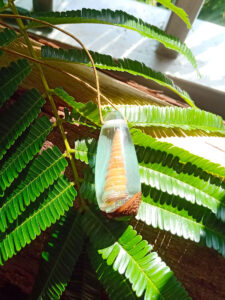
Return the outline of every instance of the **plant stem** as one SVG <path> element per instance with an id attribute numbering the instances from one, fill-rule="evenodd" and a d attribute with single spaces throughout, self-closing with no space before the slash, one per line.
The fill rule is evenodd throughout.
<path id="1" fill-rule="evenodd" d="M 52 96 L 45 76 L 42 68 L 40 64 L 36 63 L 35 63 L 40 72 L 41 79 L 47 95 L 51 105 L 54 114 L 56 118 L 56 121 L 61 133 L 66 149 L 67 155 L 70 161 L 74 177 L 74 183 L 80 188 L 78 173 L 75 164 L 75 160 L 72 154 L 71 153 L 71 149 L 60 118 L 58 114 L 56 106 L 54 100 Z M 23 21 L 19 18 L 16 19 L 16 20 L 21 32 L 21 33 L 24 37 L 26 43 L 28 47 L 31 57 L 37 60 L 37 57 L 35 52 L 34 51 L 28 35 L 24 27 Z M 18 16 L 18 12 L 16 7 L 13 2 L 13 0 L 9 0 L 8 2 L 11 8 L 13 13 Z"/>

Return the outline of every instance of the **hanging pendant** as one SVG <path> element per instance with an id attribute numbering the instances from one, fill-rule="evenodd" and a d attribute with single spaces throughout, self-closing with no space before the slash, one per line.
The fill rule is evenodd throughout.
<path id="1" fill-rule="evenodd" d="M 129 131 L 127 124 L 120 113 L 116 111 L 117 112 L 110 112 L 106 117 L 100 135 L 98 143 L 97 152 L 95 172 L 95 179 L 96 195 L 99 207 L 109 218 L 136 215 L 141 201 L 141 188 L 138 163 L 135 150 Z"/>

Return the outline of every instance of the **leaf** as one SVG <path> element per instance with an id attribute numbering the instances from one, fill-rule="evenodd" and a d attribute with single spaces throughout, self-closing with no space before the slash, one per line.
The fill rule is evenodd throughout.
<path id="1" fill-rule="evenodd" d="M 82 110 L 83 106 L 81 104 L 79 107 L 79 103 L 75 101 L 74 97 L 73 97 L 66 92 L 62 87 L 58 87 L 54 89 L 54 94 L 56 95 L 67 104 L 71 107 L 75 109 L 70 113 L 68 108 L 66 107 L 64 108 L 65 116 L 65 120 L 71 124 L 77 124 L 82 125 L 96 129 L 96 126 L 93 124 L 89 123 L 87 118 L 83 116 L 82 115 Z M 93 104 L 93 109 L 95 112 L 95 105 L 91 102 L 87 102 Z M 91 113 L 89 107 L 88 112 L 88 113 L 92 114 Z M 81 108 L 81 111 L 78 109 Z"/>
<path id="2" fill-rule="evenodd" d="M 149 185 L 169 194 L 179 196 L 186 199 L 188 201 L 208 208 L 215 214 L 218 219 L 225 221 L 225 191 L 223 181 L 219 186 L 212 184 L 208 181 L 203 180 L 198 177 L 192 175 L 181 173 L 183 172 L 178 173 L 174 170 L 165 166 L 160 165 L 162 164 L 153 163 L 148 165 L 142 164 L 139 166 L 141 181 L 143 183 Z"/>
<path id="3" fill-rule="evenodd" d="M 61 87 L 58 87 L 54 89 L 54 93 L 59 97 L 66 103 L 71 107 L 74 108 L 76 108 L 76 103 L 77 103 L 74 98 L 74 97 L 70 95 Z"/>
<path id="4" fill-rule="evenodd" d="M 80 190 L 80 194 L 83 198 L 87 200 L 93 205 L 95 205 L 95 208 L 98 209 L 98 204 L 97 204 L 95 188 L 94 179 L 94 172 L 88 168 L 84 169 L 84 180 L 81 186 Z"/>
<path id="5" fill-rule="evenodd" d="M 102 300 L 101 291 L 102 293 L 102 288 L 97 278 L 95 271 L 94 271 L 87 254 L 87 248 L 90 248 L 90 244 L 86 243 L 83 248 L 83 252 L 80 256 L 74 269 L 70 282 L 67 287 L 63 295 L 63 300 Z"/>
<path id="6" fill-rule="evenodd" d="M 166 142 L 162 142 L 143 133 L 137 129 L 131 129 L 130 131 L 134 145 L 135 145 L 139 163 L 142 162 L 148 163 L 157 155 L 158 162 L 160 162 L 164 165 L 172 166 L 173 165 L 177 165 L 177 169 L 179 169 L 181 165 L 179 163 L 185 164 L 182 170 L 185 173 L 192 174 L 196 173 L 196 175 L 202 178 L 209 177 L 206 172 L 213 174 L 214 176 L 218 176 L 225 177 L 225 168 L 218 164 L 212 162 L 199 156 L 193 154 L 188 151 L 181 148 L 177 147 L 172 144 Z"/>
<path id="7" fill-rule="evenodd" d="M 75 101 L 74 97 L 70 96 L 66 91 L 64 91 L 62 87 L 59 87 L 54 89 L 55 94 L 66 103 L 75 110 L 70 114 L 71 119 L 72 118 L 77 118 L 77 113 L 87 121 L 88 120 L 94 124 L 101 127 L 101 123 L 99 118 L 99 114 L 98 110 L 97 105 L 92 102 L 91 101 L 85 104 L 78 102 Z M 104 116 L 104 111 L 103 114 Z"/>
<path id="8" fill-rule="evenodd" d="M 8 149 L 13 145 L 16 140 L 37 116 L 41 108 L 45 101 L 39 93 L 34 89 L 27 92 L 19 99 L 6 111 L 5 110 L 0 120 L 0 160 Z"/>
<path id="9" fill-rule="evenodd" d="M 158 189 L 142 184 L 142 191 L 143 193 L 142 202 L 136 218 L 156 228 L 157 227 L 162 230 L 170 231 L 171 233 L 196 242 L 203 242 L 207 247 L 215 249 L 225 257 L 225 237 L 224 224 L 215 218 L 215 216 L 207 209 L 203 207 L 189 203 L 184 200 L 185 195 L 192 195 L 192 190 L 188 189 L 187 187 L 182 189 L 182 181 L 180 184 L 181 186 L 166 182 L 163 177 L 160 182 L 155 184 Z M 81 187 L 82 197 L 89 200 L 90 203 L 96 203 L 95 189 L 93 184 L 94 180 L 93 174 L 89 170 L 89 173 L 86 173 L 85 180 Z M 224 189 L 222 192 L 218 187 L 218 192 L 214 186 L 215 192 L 214 197 L 219 196 L 219 191 L 224 194 Z M 202 196 L 202 200 L 210 206 L 214 206 L 210 202 L 211 198 L 207 203 L 207 199 Z M 223 211 L 223 203 L 219 207 L 219 203 L 217 203 L 217 207 L 218 211 Z M 211 187 L 212 196 L 213 194 L 213 190 L 211 185 L 209 185 L 208 190 L 209 192 Z M 154 178 L 152 175 L 152 179 L 146 178 L 148 180 L 152 180 L 154 187 Z M 179 196 L 181 197 L 176 196 L 177 190 L 177 185 L 178 186 Z M 146 180 L 146 179 L 141 173 L 142 181 Z M 223 218 L 223 213 L 220 213 L 221 218 Z M 185 175 L 181 174 L 181 179 Z M 208 185 L 207 181 L 204 186 Z M 192 178 L 190 175 L 190 183 Z"/>
<path id="10" fill-rule="evenodd" d="M 25 59 L 21 59 L 16 62 L 12 62 L 8 67 L 2 67 L 0 70 L 0 107 L 2 106 L 5 101 L 11 97 L 23 80 L 27 77 L 31 70 L 31 68 L 27 60 Z"/>
<path id="11" fill-rule="evenodd" d="M 46 248 L 42 254 L 42 259 L 40 267 L 32 293 L 30 297 L 32 299 L 46 300 L 47 299 L 60 299 L 60 298 L 70 279 L 75 265 L 81 252 L 83 244 L 83 235 L 80 224 L 80 217 L 72 207 L 66 216 L 61 218 L 54 228 Z"/>
<path id="12" fill-rule="evenodd" d="M 130 281 L 133 290 L 136 294 L 138 298 L 144 294 L 145 299 L 189 299 L 185 290 L 177 281 L 174 275 L 169 268 L 161 260 L 155 252 L 151 252 L 152 248 L 139 234 L 130 226 L 126 226 L 114 221 L 107 221 L 98 213 L 88 210 L 82 218 L 82 225 L 84 230 L 89 237 L 94 247 L 110 267 L 111 264 L 114 270 L 121 274 Z M 124 299 L 120 297 L 119 299 Z"/>
<path id="13" fill-rule="evenodd" d="M 30 203 L 35 201 L 37 197 L 57 179 L 61 174 L 67 165 L 67 161 L 57 147 L 53 147 L 52 149 L 48 149 L 42 153 L 39 157 L 33 160 L 25 174 L 24 173 L 20 174 L 22 179 L 16 187 L 14 187 L 13 192 L 5 197 L 3 206 L 0 209 L 0 229 L 3 233 L 7 228 L 9 223 L 12 223 L 26 208 Z"/>
<path id="14" fill-rule="evenodd" d="M 116 300 L 120 299 L 127 300 L 136 300 L 137 298 L 128 280 L 122 275 L 116 271 L 114 270 L 112 266 L 108 266 L 105 260 L 103 260 L 101 256 L 93 247 L 89 246 L 88 253 L 89 253 L 89 257 L 93 267 L 95 270 L 98 277 L 98 279 L 104 287 L 107 293 L 110 298 L 110 300 Z M 143 299 L 143 297 L 139 298 L 137 299 Z"/>
<path id="15" fill-rule="evenodd" d="M 27 212 L 28 216 L 23 215 L 18 221 L 14 228 L 10 228 L 6 233 L 4 237 L 0 240 L 0 263 L 1 265 L 10 258 L 41 234 L 41 231 L 44 231 L 57 221 L 72 205 L 76 195 L 76 191 L 70 183 L 61 177 L 60 177 L 55 184 L 50 186 L 48 190 L 40 196 L 39 201 L 36 201 L 35 205 L 36 205 L 35 209 L 31 207 L 29 207 Z"/>
<path id="16" fill-rule="evenodd" d="M 184 108 L 168 106 L 164 107 L 149 105 L 117 105 L 118 110 L 129 123 L 130 126 L 137 127 L 153 127 L 153 126 L 169 128 L 181 128 L 185 130 L 194 130 L 199 129 L 209 133 L 219 133 L 225 135 L 225 127 L 223 123 L 223 119 L 219 116 L 203 110 L 192 108 Z M 71 106 L 76 112 L 89 121 L 95 124 L 96 126 L 101 127 L 97 105 L 91 101 L 86 103 L 76 102 L 74 99 L 69 101 L 65 99 L 72 97 L 60 88 L 57 88 L 56 95 L 65 94 L 65 96 L 61 96 L 61 99 Z M 111 108 L 108 106 L 104 106 L 102 110 L 104 117 Z M 73 111 L 70 116 L 73 117 Z"/>
<path id="17" fill-rule="evenodd" d="M 52 130 L 52 126 L 50 122 L 47 117 L 43 116 L 44 117 L 39 118 L 32 123 L 30 127 L 26 130 L 18 140 L 16 144 L 10 150 L 6 157 L 0 164 L 0 197 L 4 196 L 4 191 L 13 181 L 18 175 L 26 166 L 33 157 L 35 155 L 40 151 L 43 144 L 47 136 L 50 132 Z"/>
<path id="18" fill-rule="evenodd" d="M 160 191 L 165 192 L 169 195 L 174 196 L 178 196 L 186 200 L 191 203 L 201 205 L 208 208 L 215 214 L 218 219 L 225 221 L 224 216 L 224 206 L 225 194 L 224 185 L 222 181 L 220 185 L 210 184 L 210 182 L 202 180 L 198 177 L 191 175 L 180 173 L 176 173 L 176 171 L 171 168 L 165 167 L 160 164 L 155 163 L 146 165 L 142 163 L 139 165 L 140 175 L 140 179 L 146 188 L 145 191 L 147 190 L 147 185 Z M 88 199 L 90 203 L 97 206 L 97 202 L 95 194 L 94 179 L 94 173 L 90 169 L 85 172 L 84 181 L 81 187 L 80 192 L 84 199 Z M 150 194 L 151 189 L 149 189 Z"/>
<path id="19" fill-rule="evenodd" d="M 95 159 L 97 148 L 97 142 L 96 140 L 92 138 L 87 138 L 89 139 L 76 140 L 75 143 L 75 158 L 90 165 L 90 166 L 92 169 L 95 165 Z"/>
<path id="20" fill-rule="evenodd" d="M 0 9 L 4 8 L 4 4 L 3 0 L 0 0 Z"/>
<path id="21" fill-rule="evenodd" d="M 137 215 L 136 219 L 144 222 L 148 225 L 152 225 L 154 228 L 158 228 L 162 230 L 170 231 L 172 234 L 177 235 L 186 239 L 189 239 L 197 243 L 201 243 L 206 246 L 214 249 L 220 253 L 225 257 L 225 235 L 224 224 L 215 218 L 215 216 L 208 210 L 203 207 L 193 204 L 187 202 L 181 197 L 171 194 L 165 192 L 149 186 L 142 184 L 142 202 Z M 82 191 L 82 196 L 86 199 L 88 199 L 90 203 L 96 203 L 95 189 L 93 182 L 93 176 L 89 172 L 82 186 L 84 185 L 85 194 Z M 172 185 L 170 189 L 174 189 Z M 92 184 L 86 182 L 92 182 Z"/>
<path id="22" fill-rule="evenodd" d="M 196 61 L 190 49 L 176 37 L 167 34 L 162 30 L 155 26 L 149 24 L 123 11 L 119 10 L 113 11 L 109 9 L 104 9 L 100 10 L 90 9 L 83 8 L 82 10 L 62 12 L 34 13 L 30 15 L 35 18 L 46 21 L 52 24 L 85 23 L 95 23 L 113 25 L 118 26 L 136 31 L 141 35 L 149 38 L 154 39 L 161 43 L 166 47 L 170 49 L 174 50 L 184 55 L 190 62 L 194 68 L 198 68 L 197 67 Z M 41 26 L 35 22 L 30 24 L 29 28 L 35 26 Z"/>
<path id="23" fill-rule="evenodd" d="M 191 106 L 195 106 L 193 101 L 187 93 L 174 84 L 174 83 L 170 78 L 166 77 L 163 73 L 157 72 L 148 67 L 143 63 L 126 58 L 124 59 L 113 60 L 110 55 L 102 54 L 96 52 L 90 51 L 90 53 L 94 61 L 97 68 L 118 71 L 123 72 L 127 72 L 131 74 L 141 76 L 148 79 L 152 80 L 157 83 L 171 90 L 177 94 Z M 71 49 L 67 50 L 60 48 L 59 50 L 49 46 L 43 46 L 41 50 L 42 57 L 46 59 L 53 59 L 58 60 L 78 63 L 85 64 L 91 66 L 89 59 L 84 51 L 80 49 Z"/>
<path id="24" fill-rule="evenodd" d="M 11 29 L 7 28 L 4 29 L 4 30 L 0 32 L 0 46 L 4 46 L 8 45 L 17 38 L 17 35 L 15 31 Z M 1 49 L 0 51 L 0 56 L 3 53 Z M 1 8 L 1 4 L 0 6 Z"/>
<path id="25" fill-rule="evenodd" d="M 145 222 L 147 225 L 151 225 L 155 228 L 158 228 L 162 230 L 170 231 L 171 233 L 196 242 L 203 242 L 207 247 L 215 249 L 225 257 L 225 238 L 224 223 L 219 222 L 214 216 L 214 215 L 204 208 L 185 202 L 179 197 L 167 194 L 150 187 L 143 185 L 142 190 L 143 194 L 141 206 L 135 219 Z"/>
<path id="26" fill-rule="evenodd" d="M 180 173 L 181 171 L 186 174 L 197 176 L 206 181 L 208 181 L 211 175 L 225 177 L 225 168 L 220 165 L 198 156 L 191 153 L 183 149 L 166 142 L 162 142 L 143 133 L 137 129 L 131 129 L 130 132 L 135 146 L 138 162 L 146 164 L 155 162 L 160 163 L 164 166 L 172 167 L 176 172 Z M 93 168 L 95 164 L 95 158 L 97 147 L 97 143 L 95 139 L 91 138 L 79 140 L 75 141 L 75 158 L 78 159 L 87 164 L 90 164 L 90 167 Z M 221 181 L 216 177 L 212 178 L 212 183 L 218 185 L 217 181 Z"/>
<path id="27" fill-rule="evenodd" d="M 170 167 L 161 164 L 166 160 L 166 156 L 162 157 L 161 152 L 154 153 L 151 157 L 150 163 L 147 164 L 143 162 L 143 156 L 138 155 L 140 161 L 142 162 L 139 167 L 140 171 L 141 182 L 161 190 L 171 195 L 177 195 L 191 202 L 208 208 L 215 214 L 217 218 L 225 221 L 225 210 L 224 212 L 225 204 L 225 193 L 223 181 L 219 182 L 209 178 L 201 179 L 197 176 L 186 173 L 178 172 L 174 170 L 169 162 Z M 92 139 L 85 139 L 87 140 L 75 141 L 75 157 L 88 164 L 93 168 L 95 159 L 97 144 L 96 140 Z M 89 171 L 85 177 L 85 181 L 82 185 L 81 192 L 85 199 L 89 195 L 89 199 L 95 199 L 95 190 L 93 184 L 94 180 Z M 90 193 L 94 195 L 92 197 Z"/>
<path id="28" fill-rule="evenodd" d="M 190 21 L 188 16 L 186 12 L 181 8 L 173 4 L 171 0 L 158 0 L 156 1 L 169 9 L 182 19 L 186 24 L 188 29 L 192 28 L 191 27 Z"/>
<path id="29" fill-rule="evenodd" d="M 206 132 L 218 132 L 225 135 L 225 126 L 221 117 L 212 113 L 203 110 L 192 108 L 184 108 L 168 106 L 166 107 L 162 107 L 150 105 L 139 106 L 137 105 L 120 105 L 116 106 L 123 116 L 127 119 L 131 126 L 140 127 L 145 127 L 158 126 L 168 128 L 181 128 L 185 130 L 193 130 L 198 129 L 202 130 Z"/>

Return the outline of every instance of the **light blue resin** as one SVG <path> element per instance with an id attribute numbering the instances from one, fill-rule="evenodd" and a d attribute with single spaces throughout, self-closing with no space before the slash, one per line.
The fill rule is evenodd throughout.
<path id="1" fill-rule="evenodd" d="M 125 204 L 130 198 L 141 191 L 141 187 L 140 180 L 138 163 L 135 150 L 129 131 L 128 127 L 126 122 L 118 111 L 107 113 L 100 135 L 98 143 L 95 170 L 95 185 L 98 204 L 101 210 L 107 213 L 115 212 L 118 208 Z M 112 185 L 109 179 L 106 184 L 106 176 L 110 177 L 108 169 L 112 170 L 112 169 L 109 165 L 111 159 L 112 162 L 112 157 L 113 155 L 114 166 L 118 162 L 120 165 L 113 168 L 113 171 L 117 173 L 122 171 L 122 175 L 117 177 L 112 180 Z M 120 155 L 114 158 L 114 154 L 112 154 L 112 145 L 114 140 L 114 145 L 120 145 L 115 149 L 120 149 L 113 152 L 118 154 L 119 150 Z M 110 190 L 106 188 L 107 184 L 110 184 Z M 123 169 L 121 166 L 121 162 L 123 159 Z M 116 187 L 114 192 L 113 189 L 114 189 L 111 185 Z M 114 185 L 114 180 L 116 180 L 116 184 Z M 122 177 L 126 176 L 126 180 Z M 121 186 L 121 190 L 117 189 Z M 117 137 L 114 136 L 116 132 Z"/>

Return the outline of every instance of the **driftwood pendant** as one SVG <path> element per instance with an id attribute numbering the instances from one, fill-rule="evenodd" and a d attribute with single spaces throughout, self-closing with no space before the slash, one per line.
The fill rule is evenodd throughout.
<path id="1" fill-rule="evenodd" d="M 129 131 L 127 124 L 119 112 L 110 112 L 105 119 L 105 121 L 100 134 L 97 151 L 95 174 L 95 180 L 96 194 L 99 207 L 109 218 L 136 215 L 141 201 L 141 188 L 138 163 L 135 150 Z"/>

